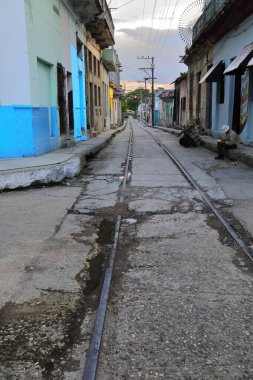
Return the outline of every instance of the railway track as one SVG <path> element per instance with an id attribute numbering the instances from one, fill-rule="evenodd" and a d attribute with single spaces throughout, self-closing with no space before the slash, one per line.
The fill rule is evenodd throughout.
<path id="1" fill-rule="evenodd" d="M 133 139 L 133 126 L 140 128 L 151 136 L 166 154 L 173 162 L 191 186 L 199 192 L 204 203 L 210 208 L 212 212 L 225 228 L 237 245 L 250 260 L 253 261 L 253 252 L 239 236 L 232 226 L 217 208 L 214 203 L 205 192 L 192 177 L 182 165 L 171 153 L 163 143 L 162 141 L 152 134 L 148 127 L 143 127 L 139 125 L 137 121 L 132 118 L 130 118 L 129 123 L 131 130 L 128 146 L 124 176 L 121 191 L 118 198 L 118 202 L 124 202 L 124 193 L 127 183 L 130 162 L 131 158 Z M 99 357 L 100 346 L 102 338 L 108 300 L 109 296 L 114 264 L 118 241 L 122 217 L 118 215 L 115 227 L 114 237 L 114 241 L 105 272 L 101 295 L 100 301 L 98 309 L 89 351 L 86 362 L 86 367 L 81 380 L 95 380 Z"/>
<path id="2" fill-rule="evenodd" d="M 100 300 L 90 345 L 90 347 L 86 363 L 85 371 L 83 375 L 82 380 L 94 380 L 96 377 L 96 372 L 98 363 L 100 346 L 103 333 L 103 328 L 106 314 L 106 310 L 109 296 L 114 264 L 117 247 L 120 228 L 122 219 L 121 215 L 118 215 L 115 227 L 113 240 L 113 244 L 107 264 L 107 266 L 104 277 Z M 131 156 L 131 152 L 133 136 L 133 131 L 132 126 L 130 123 L 131 131 L 130 136 L 128 144 L 128 148 L 126 160 L 126 164 L 124 174 L 124 178 L 122 183 L 121 192 L 118 198 L 118 202 L 124 202 L 124 191 L 126 187 L 129 169 L 129 165 Z"/>
<path id="3" fill-rule="evenodd" d="M 231 225 L 217 208 L 209 197 L 201 188 L 197 183 L 182 165 L 169 151 L 163 143 L 145 128 L 138 126 L 141 128 L 152 137 L 174 163 L 186 179 L 191 186 L 198 191 L 201 196 L 203 200 L 209 207 L 213 213 L 220 221 L 237 244 L 242 250 L 250 259 L 253 263 L 253 253 L 252 249 L 247 246 L 239 236 Z"/>

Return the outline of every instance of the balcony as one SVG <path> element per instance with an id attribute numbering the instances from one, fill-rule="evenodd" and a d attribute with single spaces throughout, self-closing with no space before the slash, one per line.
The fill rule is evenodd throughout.
<path id="1" fill-rule="evenodd" d="M 205 8 L 202 14 L 193 27 L 192 46 L 189 50 L 194 50 L 194 45 L 201 43 L 206 44 L 207 41 L 212 44 L 214 44 L 227 33 L 234 29 L 250 15 L 253 11 L 253 2 L 248 0 L 211 0 Z"/>
<path id="2" fill-rule="evenodd" d="M 120 97 L 120 98 L 124 96 L 125 94 L 125 92 L 123 88 L 121 87 L 123 86 L 119 86 L 119 87 L 114 89 L 114 97 Z"/>
<path id="3" fill-rule="evenodd" d="M 69 1 L 73 8 L 75 12 L 80 18 L 84 24 L 91 22 L 97 15 L 102 13 L 103 12 L 102 1 L 100 0 L 69 0 Z"/>
<path id="4" fill-rule="evenodd" d="M 231 0 L 222 0 L 216 1 L 218 0 L 212 0 L 205 8 L 203 13 L 197 21 L 193 28 L 193 34 L 192 38 L 193 42 L 198 39 L 198 38 L 203 32 L 206 28 L 220 13 L 230 1 Z"/>
<path id="5" fill-rule="evenodd" d="M 116 72 L 109 72 L 109 78 L 110 86 L 114 88 L 114 89 L 118 89 L 120 86 L 120 72 L 117 67 Z"/>
<path id="6" fill-rule="evenodd" d="M 116 72 L 117 62 L 117 56 L 115 51 L 113 48 L 109 49 L 107 48 L 102 51 L 102 57 L 104 65 L 108 71 Z"/>
<path id="7" fill-rule="evenodd" d="M 85 25 L 87 29 L 100 47 L 102 49 L 104 49 L 115 44 L 114 37 L 114 26 L 110 10 L 107 4 L 106 0 L 69 0 L 75 12 L 80 18 L 80 19 Z"/>
<path id="8" fill-rule="evenodd" d="M 105 0 L 101 0 L 103 11 L 101 14 L 96 17 L 94 21 L 89 23 L 86 25 L 87 29 L 91 32 L 92 36 L 100 47 L 102 49 L 104 49 L 114 45 L 115 44 L 114 37 L 114 26 L 110 10 L 108 7 L 107 3 Z"/>

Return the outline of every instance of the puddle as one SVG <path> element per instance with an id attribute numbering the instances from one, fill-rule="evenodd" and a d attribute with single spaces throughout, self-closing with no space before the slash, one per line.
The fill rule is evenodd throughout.
<path id="1" fill-rule="evenodd" d="M 128 172 L 127 175 L 127 181 L 126 181 L 128 185 L 131 181 L 132 176 L 131 172 Z"/>
<path id="2" fill-rule="evenodd" d="M 107 219 L 103 219 L 100 224 L 99 229 L 97 243 L 101 245 L 111 244 L 112 243 L 114 228 L 114 222 L 111 220 Z"/>
<path id="3" fill-rule="evenodd" d="M 208 225 L 218 231 L 219 235 L 219 241 L 225 246 L 230 247 L 234 249 L 236 253 L 232 261 L 236 268 L 247 274 L 253 275 L 253 269 L 252 262 L 245 254 L 235 242 L 234 240 L 219 220 L 212 214 L 208 217 L 207 223 Z M 252 241 L 252 239 L 249 235 L 235 218 L 231 214 L 225 213 L 223 210 L 223 214 L 238 235 L 240 239 L 246 243 L 246 244 Z"/>
<path id="4" fill-rule="evenodd" d="M 88 259 L 88 268 L 84 268 L 77 276 L 77 280 L 81 283 L 82 290 L 85 297 L 85 303 L 87 307 L 93 310 L 97 307 L 98 300 L 104 272 L 105 264 L 110 252 L 110 248 L 113 242 L 114 222 L 108 219 L 103 219 L 100 223 L 97 235 L 96 243 L 100 246 L 95 250 L 93 256 Z"/>

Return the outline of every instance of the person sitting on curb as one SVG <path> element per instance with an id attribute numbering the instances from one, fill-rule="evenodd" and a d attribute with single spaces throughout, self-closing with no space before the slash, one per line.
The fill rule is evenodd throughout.
<path id="1" fill-rule="evenodd" d="M 225 134 L 224 138 L 222 140 L 218 140 L 217 144 L 217 148 L 218 156 L 215 157 L 215 159 L 219 159 L 220 160 L 224 159 L 224 155 L 226 154 L 228 150 L 237 148 L 237 144 L 239 143 L 239 136 L 236 132 L 229 128 L 229 126 L 225 125 L 224 124 L 221 128 L 221 132 Z"/>

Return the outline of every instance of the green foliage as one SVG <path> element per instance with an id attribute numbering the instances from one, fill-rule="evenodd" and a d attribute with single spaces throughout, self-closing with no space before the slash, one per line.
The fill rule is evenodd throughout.
<path id="1" fill-rule="evenodd" d="M 135 112 L 137 111 L 138 105 L 142 102 L 146 102 L 150 95 L 150 91 L 146 89 L 139 88 L 135 90 L 128 93 L 124 96 L 122 100 L 122 104 L 123 112 L 126 112 L 127 110 L 131 110 Z"/>
<path id="2" fill-rule="evenodd" d="M 180 72 L 180 78 L 182 79 L 186 79 L 187 77 L 187 72 Z"/>
<path id="3" fill-rule="evenodd" d="M 122 98 L 122 111 L 125 112 L 127 111 L 126 101 L 125 96 Z"/>

